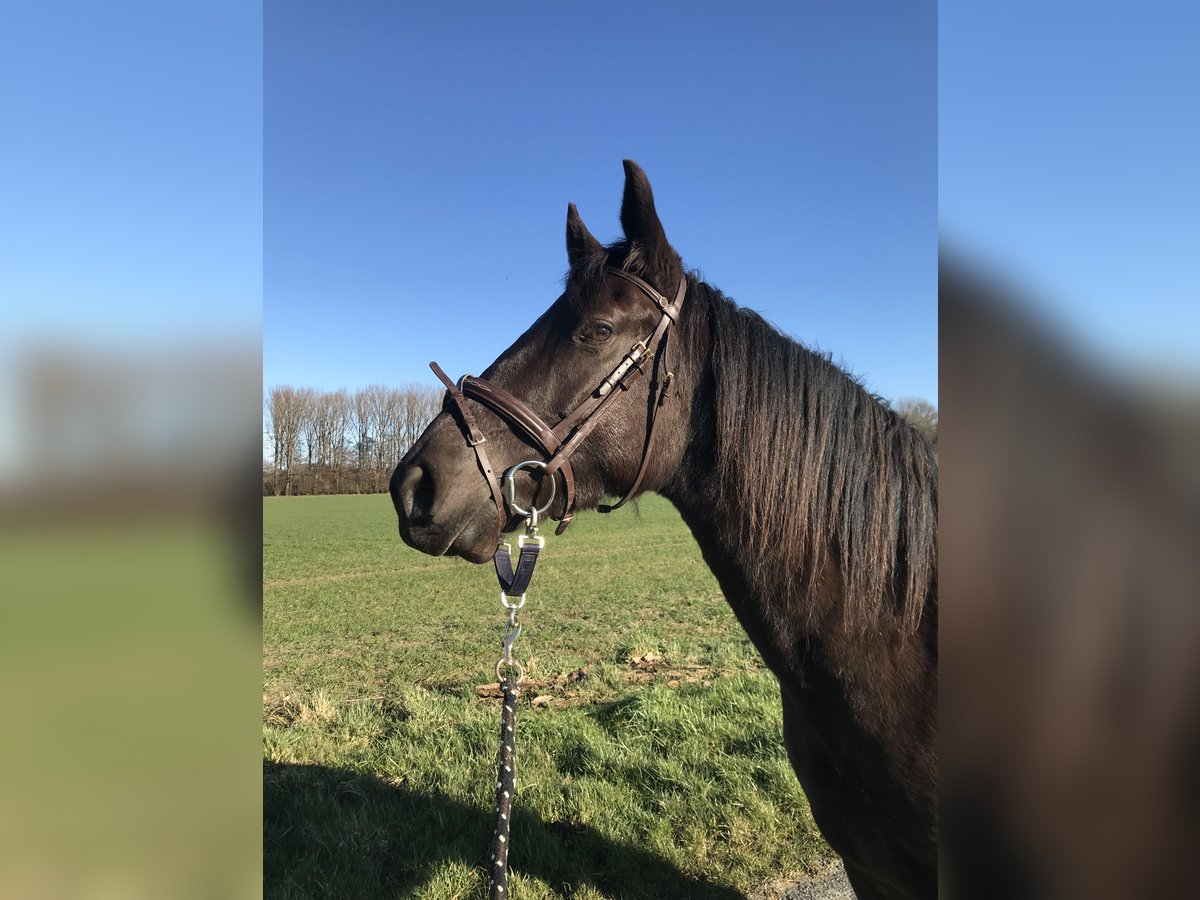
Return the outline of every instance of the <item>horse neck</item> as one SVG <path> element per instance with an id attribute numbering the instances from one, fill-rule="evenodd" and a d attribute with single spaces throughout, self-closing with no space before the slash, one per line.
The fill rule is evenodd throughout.
<path id="1" fill-rule="evenodd" d="M 695 304 L 681 338 L 689 364 L 688 378 L 696 387 L 681 465 L 659 491 L 675 504 L 692 531 L 729 604 L 769 665 L 783 681 L 787 675 L 802 679 L 816 667 L 848 683 L 849 689 L 875 681 L 870 690 L 877 693 L 880 667 L 895 670 L 888 681 L 907 694 L 914 690 L 913 681 L 925 678 L 936 654 L 936 608 L 929 609 L 918 634 L 902 634 L 882 603 L 875 619 L 857 612 L 857 620 L 846 607 L 845 581 L 836 547 L 806 548 L 798 554 L 772 554 L 782 540 L 794 540 L 796 532 L 781 521 L 765 521 L 755 526 L 767 529 L 756 550 L 747 540 L 747 509 L 759 507 L 760 492 L 778 490 L 778 483 L 738 476 L 738 466 L 720 476 L 716 449 L 725 436 L 720 433 L 712 349 L 714 338 L 711 303 L 729 301 L 719 298 Z M 809 560 L 809 567 L 781 564 L 773 557 Z M 770 410 L 747 409 L 748 415 L 773 415 Z M 780 460 L 787 460 L 789 448 L 778 448 Z M 792 477 L 786 464 L 779 477 Z M 708 295 L 700 285 L 700 300 Z"/>

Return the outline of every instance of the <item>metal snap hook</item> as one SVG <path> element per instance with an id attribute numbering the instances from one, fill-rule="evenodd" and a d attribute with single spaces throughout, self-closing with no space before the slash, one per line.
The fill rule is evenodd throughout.
<path id="1" fill-rule="evenodd" d="M 551 488 L 549 499 L 541 508 L 534 510 L 527 510 L 517 505 L 515 498 L 516 491 L 515 482 L 515 475 L 524 468 L 546 468 L 545 463 L 539 460 L 528 460 L 516 464 L 505 471 L 502 477 L 501 492 L 510 509 L 518 515 L 525 516 L 541 515 L 548 511 L 554 501 L 556 492 L 556 480 L 553 476 L 549 480 Z"/>
<path id="2" fill-rule="evenodd" d="M 507 664 L 512 664 L 512 646 L 521 634 L 522 628 L 522 624 L 517 624 L 508 631 L 502 639 L 503 655 L 503 661 Z"/>

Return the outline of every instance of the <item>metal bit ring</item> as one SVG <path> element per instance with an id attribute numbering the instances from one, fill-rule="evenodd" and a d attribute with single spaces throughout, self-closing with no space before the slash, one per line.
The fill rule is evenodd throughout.
<path id="1" fill-rule="evenodd" d="M 554 501 L 556 493 L 556 479 L 552 476 L 549 480 L 551 488 L 549 499 L 543 506 L 535 510 L 525 509 L 517 505 L 516 498 L 515 475 L 524 468 L 546 468 L 545 463 L 539 460 L 528 460 L 516 464 L 505 471 L 502 477 L 501 492 L 510 509 L 517 515 L 529 517 L 535 514 L 540 516 L 549 510 Z"/>

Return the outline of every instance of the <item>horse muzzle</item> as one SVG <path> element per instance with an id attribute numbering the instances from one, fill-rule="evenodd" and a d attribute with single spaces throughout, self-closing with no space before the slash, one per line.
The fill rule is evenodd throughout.
<path id="1" fill-rule="evenodd" d="M 400 535 L 406 544 L 426 554 L 459 556 L 477 563 L 490 559 L 499 537 L 493 503 L 474 472 L 474 461 L 455 446 L 451 452 L 439 452 L 427 442 L 418 443 L 394 471 L 390 485 L 390 492 L 397 515 Z"/>

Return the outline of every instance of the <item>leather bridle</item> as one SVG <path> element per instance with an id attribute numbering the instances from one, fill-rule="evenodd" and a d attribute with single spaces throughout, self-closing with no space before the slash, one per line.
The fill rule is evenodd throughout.
<path id="1" fill-rule="evenodd" d="M 647 360 L 653 360 L 653 377 L 647 427 L 641 462 L 633 484 L 616 504 L 598 506 L 600 513 L 617 509 L 638 492 L 647 471 L 655 437 L 659 411 L 668 398 L 673 375 L 668 364 L 669 331 L 677 321 L 687 292 L 687 278 L 681 274 L 675 297 L 669 300 L 643 279 L 616 267 L 606 267 L 605 271 L 635 285 L 661 312 L 660 319 L 648 337 L 634 344 L 613 371 L 572 411 L 552 428 L 526 404 L 492 382 L 466 374 L 456 385 L 434 361 L 430 368 L 445 385 L 458 414 L 461 427 L 487 483 L 496 508 L 501 532 L 507 523 L 506 506 L 521 517 L 529 516 L 535 525 L 537 516 L 549 509 L 555 498 L 555 475 L 561 477 L 564 500 L 563 515 L 555 533 L 562 534 L 574 516 L 575 482 L 570 458 L 595 427 L 614 401 L 642 377 Z M 507 469 L 499 483 L 484 448 L 487 441 L 466 400 L 474 400 L 497 414 L 540 449 L 546 460 L 526 460 Z M 540 468 L 550 481 L 551 495 L 542 508 L 523 509 L 516 504 L 514 477 L 523 468 Z"/>

